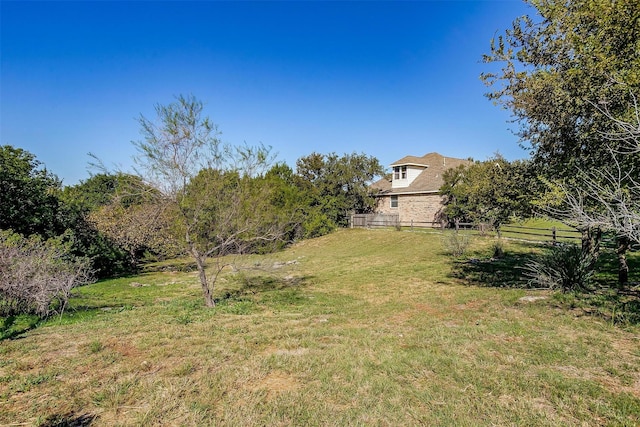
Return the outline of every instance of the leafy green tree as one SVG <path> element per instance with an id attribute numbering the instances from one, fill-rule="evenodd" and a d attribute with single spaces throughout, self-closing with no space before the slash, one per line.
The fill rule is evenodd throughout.
<path id="1" fill-rule="evenodd" d="M 447 170 L 443 176 L 444 183 L 440 191 L 445 197 L 443 212 L 445 218 L 454 223 L 464 222 L 485 223 L 496 228 L 515 217 L 528 217 L 531 213 L 533 199 L 536 193 L 535 184 L 535 177 L 531 175 L 529 162 L 519 161 L 510 162 L 498 155 L 486 161 L 479 161 Z"/>
<path id="2" fill-rule="evenodd" d="M 164 206 L 156 203 L 138 203 L 127 206 L 116 199 L 111 203 L 90 212 L 87 217 L 90 224 L 103 235 L 128 254 L 129 267 L 135 271 L 141 258 L 146 255 L 176 256 L 180 254 L 170 234 L 173 213 Z"/>
<path id="3" fill-rule="evenodd" d="M 502 65 L 499 71 L 483 73 L 482 78 L 493 89 L 487 97 L 511 111 L 519 126 L 518 133 L 523 144 L 531 148 L 534 162 L 548 177 L 571 177 L 578 171 L 612 162 L 609 148 L 617 148 L 620 141 L 605 141 L 604 136 L 615 131 L 615 125 L 607 115 L 623 120 L 632 120 L 634 116 L 633 104 L 640 90 L 640 9 L 637 0 L 595 1 L 529 0 L 539 16 L 524 16 L 516 19 L 512 27 L 492 41 L 491 52 L 483 58 L 486 63 Z M 637 164 L 637 158 L 624 160 Z"/>
<path id="4" fill-rule="evenodd" d="M 140 250 L 132 257 L 130 248 L 124 245 L 97 225 L 113 224 L 113 212 L 117 210 L 116 206 L 123 210 L 131 206 L 136 206 L 142 204 L 149 198 L 146 194 L 150 192 L 136 176 L 124 174 L 117 174 L 99 173 L 73 186 L 66 186 L 60 194 L 61 203 L 59 217 L 73 244 L 73 254 L 86 256 L 91 260 L 93 269 L 98 277 L 106 277 L 133 271 L 136 266 Z M 120 234 L 127 229 L 124 225 L 116 228 Z"/>
<path id="5" fill-rule="evenodd" d="M 589 1 L 530 0 L 530 4 L 537 10 L 538 18 L 526 16 L 516 19 L 510 29 L 493 41 L 490 54 L 485 56 L 486 63 L 502 63 L 501 71 L 485 73 L 482 77 L 493 90 L 487 96 L 512 112 L 516 121 L 520 124 L 519 133 L 522 142 L 530 145 L 534 163 L 555 189 L 559 189 L 564 199 L 560 207 L 554 206 L 549 210 L 555 217 L 579 227 L 587 239 L 600 234 L 593 228 L 612 231 L 619 237 L 620 282 L 627 280 L 627 269 L 624 254 L 639 229 L 637 222 L 639 208 L 637 202 L 640 152 L 628 148 L 637 136 L 638 109 L 637 100 L 640 96 L 640 9 L 637 0 Z M 583 248 L 595 248 L 598 244 L 583 242 Z"/>
<path id="6" fill-rule="evenodd" d="M 36 159 L 34 155 L 22 149 L 6 145 L 0 147 L 0 201 L 0 229 L 9 229 L 26 236 L 37 234 L 45 238 L 56 236 L 62 232 L 57 216 L 59 205 L 57 194 L 61 187 L 61 183 L 59 179 L 42 167 L 42 163 Z"/>
<path id="7" fill-rule="evenodd" d="M 318 209 L 314 222 L 326 219 L 328 228 L 339 226 L 347 226 L 351 213 L 364 213 L 374 211 L 375 201 L 369 190 L 369 186 L 377 177 L 381 177 L 384 173 L 384 169 L 375 157 L 355 153 L 339 156 L 335 153 L 324 155 L 315 152 L 297 160 L 296 165 L 301 187 L 309 196 L 309 206 Z M 316 227 L 321 225 L 316 223 Z"/>
<path id="8" fill-rule="evenodd" d="M 135 158 L 141 178 L 155 190 L 155 205 L 173 213 L 173 237 L 195 261 L 206 306 L 215 307 L 213 292 L 218 275 L 225 266 L 224 255 L 242 252 L 254 242 L 275 241 L 283 236 L 282 219 L 271 215 L 274 211 L 264 207 L 270 197 L 260 178 L 270 163 L 270 151 L 263 147 L 233 147 L 221 142 L 217 128 L 208 117 L 203 116 L 203 103 L 192 96 L 178 96 L 176 101 L 167 105 L 156 105 L 157 123 L 141 116 L 139 120 L 143 139 L 133 143 L 140 152 Z M 207 262 L 212 258 L 217 262 L 211 274 L 207 273 Z"/>

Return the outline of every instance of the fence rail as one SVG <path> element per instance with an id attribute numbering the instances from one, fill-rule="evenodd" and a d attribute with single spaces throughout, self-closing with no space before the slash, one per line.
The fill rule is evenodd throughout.
<path id="1" fill-rule="evenodd" d="M 553 227 L 549 228 L 539 227 L 531 227 L 516 225 L 502 225 L 498 231 L 494 230 L 487 224 L 465 223 L 458 223 L 452 227 L 445 223 L 439 222 L 417 221 L 400 221 L 398 214 L 356 214 L 351 216 L 350 227 L 378 228 L 417 229 L 441 229 L 452 228 L 473 233 L 485 234 L 495 232 L 504 237 L 533 242 L 546 242 L 555 244 L 562 242 L 572 242 L 579 243 L 583 235 L 579 230 Z M 602 247 L 615 248 L 616 244 L 615 236 L 609 234 L 603 234 L 601 242 Z M 631 251 L 640 250 L 640 245 L 633 244 L 630 248 Z"/>
<path id="2" fill-rule="evenodd" d="M 500 235 L 507 237 L 515 237 L 524 240 L 536 240 L 531 237 L 539 238 L 537 240 L 549 240 L 554 243 L 561 241 L 581 240 L 581 234 L 580 230 L 559 228 L 554 227 L 548 228 L 529 227 L 513 225 L 503 225 L 499 230 Z"/>

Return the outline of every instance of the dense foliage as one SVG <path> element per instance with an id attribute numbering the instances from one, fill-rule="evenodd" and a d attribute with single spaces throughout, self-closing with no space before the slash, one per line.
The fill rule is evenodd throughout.
<path id="1" fill-rule="evenodd" d="M 619 146 L 618 142 L 603 143 L 606 135 L 617 131 L 609 116 L 625 120 L 634 120 L 634 102 L 640 90 L 640 7 L 637 0 L 607 1 L 529 0 L 537 15 L 517 18 L 512 27 L 492 42 L 491 51 L 484 59 L 489 64 L 501 64 L 498 71 L 483 73 L 483 79 L 493 90 L 487 96 L 512 112 L 519 125 L 518 133 L 523 143 L 532 149 L 534 163 L 545 173 L 569 177 L 580 169 L 600 166 L 612 161 L 607 145 Z"/>
<path id="2" fill-rule="evenodd" d="M 531 215 L 532 209 L 532 201 L 536 195 L 537 180 L 531 173 L 531 166 L 529 162 L 523 161 L 510 162 L 498 155 L 493 158 L 485 161 L 479 161 L 447 170 L 443 176 L 444 183 L 441 189 L 445 199 L 442 213 L 445 219 L 452 223 L 469 222 L 485 224 L 493 228 L 497 228 L 515 217 L 525 218 Z"/>
<path id="3" fill-rule="evenodd" d="M 57 177 L 46 170 L 34 155 L 22 149 L 6 145 L 0 147 L 0 201 L 0 229 L 11 229 L 15 232 L 27 235 L 36 234 L 46 238 L 54 236 L 61 232 L 61 225 L 58 217 L 59 201 L 56 195 L 61 187 L 61 182 Z"/>
<path id="4" fill-rule="evenodd" d="M 318 222 L 326 222 L 328 227 L 347 226 L 351 213 L 365 213 L 373 211 L 375 202 L 369 190 L 369 185 L 384 174 L 384 169 L 375 157 L 354 153 L 341 156 L 335 153 L 324 155 L 315 152 L 307 156 L 300 158 L 296 163 L 301 189 L 307 193 L 307 205 L 312 208 L 316 207 L 325 218 L 315 216 Z"/>
<path id="5" fill-rule="evenodd" d="M 587 241 L 600 234 L 599 229 L 617 234 L 620 284 L 625 286 L 628 275 L 625 256 L 630 241 L 640 242 L 640 184 L 637 173 L 640 168 L 639 111 L 637 101 L 640 96 L 640 6 L 636 0 L 598 1 L 530 0 L 538 16 L 525 16 L 515 20 L 512 27 L 493 41 L 490 53 L 483 58 L 488 64 L 498 63 L 502 66 L 499 70 L 485 73 L 482 77 L 493 90 L 488 97 L 510 110 L 520 126 L 518 132 L 522 142 L 531 147 L 533 164 L 549 186 L 550 193 L 559 197 L 544 197 L 548 214 L 582 230 Z M 598 244 L 585 241 L 582 246 L 589 252 Z"/>

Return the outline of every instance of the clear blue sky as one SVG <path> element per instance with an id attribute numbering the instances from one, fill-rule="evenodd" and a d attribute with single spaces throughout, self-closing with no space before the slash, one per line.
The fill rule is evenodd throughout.
<path id="1" fill-rule="evenodd" d="M 484 160 L 498 151 L 509 160 L 528 157 L 510 130 L 509 113 L 487 101 L 479 74 L 489 69 L 480 61 L 495 33 L 508 28 L 515 17 L 534 11 L 518 0 L 387 2 L 211 2 L 98 1 L 76 2 L 16 2 L 1 0 L 1 30 L 0 145 L 9 144 L 30 151 L 68 186 L 88 178 L 89 151 L 104 160 L 107 165 L 120 164 L 126 169 L 134 152 L 130 141 L 141 138 L 136 118 L 141 114 L 154 119 L 154 104 L 172 102 L 177 94 L 192 94 L 206 103 L 206 113 L 219 127 L 226 143 L 264 144 L 273 147 L 278 159 L 295 167 L 295 160 L 312 152 L 365 153 L 377 157 L 385 166 L 407 155 L 421 155 L 434 151 L 449 156 Z"/>

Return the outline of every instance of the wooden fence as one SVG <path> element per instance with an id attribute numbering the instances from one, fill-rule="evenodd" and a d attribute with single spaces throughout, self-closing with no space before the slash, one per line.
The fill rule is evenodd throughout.
<path id="1" fill-rule="evenodd" d="M 351 215 L 350 222 L 350 228 L 359 227 L 371 228 L 378 227 L 400 227 L 399 214 L 355 214 Z"/>
<path id="2" fill-rule="evenodd" d="M 356 214 L 351 216 L 350 227 L 377 228 L 392 228 L 409 230 L 420 229 L 437 229 L 442 230 L 455 228 L 462 231 L 474 234 L 497 234 L 502 237 L 533 242 L 547 242 L 552 244 L 573 242 L 579 244 L 581 240 L 581 231 L 574 229 L 552 227 L 548 228 L 513 225 L 502 225 L 497 232 L 486 224 L 464 223 L 459 223 L 454 226 L 439 222 L 413 221 L 400 221 L 398 214 Z M 606 232 L 602 237 L 601 246 L 608 248 L 616 248 L 616 236 Z M 634 251 L 640 250 L 640 245 L 632 244 L 629 250 Z"/>
<path id="3" fill-rule="evenodd" d="M 581 231 L 574 229 L 569 229 L 553 227 L 549 228 L 545 228 L 529 227 L 513 225 L 502 225 L 499 230 L 499 235 L 504 237 L 513 238 L 530 241 L 549 241 L 553 243 L 564 242 L 575 242 L 581 240 Z"/>

